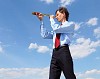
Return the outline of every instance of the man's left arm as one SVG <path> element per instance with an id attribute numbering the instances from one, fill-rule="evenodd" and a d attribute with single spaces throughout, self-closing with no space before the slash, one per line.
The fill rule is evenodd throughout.
<path id="1" fill-rule="evenodd" d="M 74 22 L 67 22 L 62 25 L 57 24 L 52 17 L 51 19 L 50 17 L 51 26 L 54 32 L 59 33 L 73 33 L 74 32 L 74 28 L 75 26 Z"/>

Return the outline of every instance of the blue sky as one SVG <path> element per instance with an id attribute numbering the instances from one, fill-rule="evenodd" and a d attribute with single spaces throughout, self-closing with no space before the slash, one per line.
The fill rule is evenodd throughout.
<path id="1" fill-rule="evenodd" d="M 38 20 L 36 16 L 32 15 L 32 11 L 37 11 L 43 13 L 51 14 L 55 14 L 55 10 L 60 6 L 64 6 L 68 8 L 70 14 L 69 21 L 71 21 L 75 22 L 75 33 L 72 42 L 70 46 L 71 54 L 73 58 L 74 64 L 74 68 L 77 79 L 100 79 L 100 52 L 99 54 L 100 48 L 100 9 L 99 11 L 100 5 L 100 1 L 98 0 L 0 0 L 0 79 L 41 79 L 48 79 L 50 61 L 52 52 L 52 40 L 48 39 L 43 39 L 40 34 L 40 21 Z M 48 30 L 48 31 L 52 30 L 50 26 L 49 18 L 48 17 L 44 17 L 44 22 L 45 26 Z M 61 79 L 65 79 L 64 78 L 63 74 Z"/>

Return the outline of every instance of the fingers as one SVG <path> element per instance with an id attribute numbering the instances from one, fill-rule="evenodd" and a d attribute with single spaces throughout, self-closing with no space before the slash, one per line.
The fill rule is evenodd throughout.
<path id="1" fill-rule="evenodd" d="M 55 18 L 55 16 L 54 15 L 50 15 L 50 18 Z"/>
<path id="2" fill-rule="evenodd" d="M 40 21 L 43 19 L 43 14 L 41 13 L 36 13 L 36 15 Z"/>
<path id="3" fill-rule="evenodd" d="M 42 13 L 36 12 L 37 17 L 38 16 L 42 16 Z"/>
<path id="4" fill-rule="evenodd" d="M 49 18 L 55 18 L 55 16 L 54 15 L 44 14 L 43 14 L 39 12 L 32 12 L 32 14 L 37 16 L 40 21 L 42 20 L 44 16 L 49 16 Z"/>

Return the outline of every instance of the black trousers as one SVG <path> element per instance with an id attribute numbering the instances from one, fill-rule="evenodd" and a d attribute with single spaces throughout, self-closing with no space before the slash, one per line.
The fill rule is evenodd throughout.
<path id="1" fill-rule="evenodd" d="M 59 47 L 58 49 L 54 49 L 53 52 L 50 66 L 49 79 L 60 79 L 61 73 L 62 71 L 66 79 L 76 79 L 76 77 L 74 73 L 73 64 L 72 58 L 70 53 L 69 46 L 67 45 L 65 46 Z"/>

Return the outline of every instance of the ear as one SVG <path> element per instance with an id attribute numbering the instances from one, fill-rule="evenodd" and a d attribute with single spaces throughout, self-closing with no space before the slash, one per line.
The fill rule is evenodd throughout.
<path id="1" fill-rule="evenodd" d="M 67 14 L 63 13 L 64 17 L 66 17 L 66 15 Z"/>

